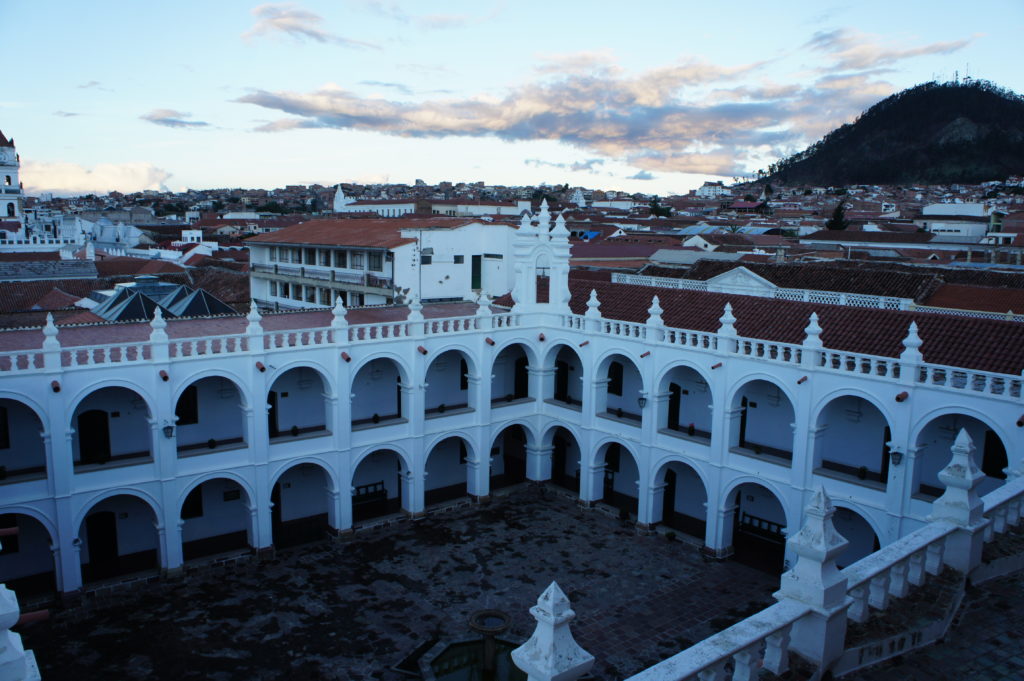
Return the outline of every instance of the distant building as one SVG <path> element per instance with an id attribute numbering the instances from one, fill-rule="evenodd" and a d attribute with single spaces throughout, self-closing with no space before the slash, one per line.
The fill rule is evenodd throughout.
<path id="1" fill-rule="evenodd" d="M 718 198 L 718 197 L 731 194 L 721 181 L 712 182 L 710 181 L 705 181 L 703 185 L 696 190 L 696 196 L 703 198 Z"/>
<path id="2" fill-rule="evenodd" d="M 20 160 L 15 147 L 13 139 L 8 140 L 0 130 L 0 230 L 7 232 L 18 232 L 22 228 L 24 199 L 19 176 Z"/>
<path id="3" fill-rule="evenodd" d="M 915 224 L 929 232 L 944 235 L 982 238 L 989 230 L 991 216 L 989 208 L 985 204 L 977 203 L 938 203 L 925 206 L 920 217 L 914 220 Z"/>

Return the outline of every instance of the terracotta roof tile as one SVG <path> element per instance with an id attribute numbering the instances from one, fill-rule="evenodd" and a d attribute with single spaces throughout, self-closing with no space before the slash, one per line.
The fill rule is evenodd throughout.
<path id="1" fill-rule="evenodd" d="M 419 228 L 455 228 L 474 223 L 477 219 L 435 217 L 437 218 L 391 218 L 336 220 L 313 220 L 247 239 L 246 243 L 265 244 L 280 244 L 340 246 L 357 246 L 390 249 L 416 241 L 399 235 L 402 229 Z"/>

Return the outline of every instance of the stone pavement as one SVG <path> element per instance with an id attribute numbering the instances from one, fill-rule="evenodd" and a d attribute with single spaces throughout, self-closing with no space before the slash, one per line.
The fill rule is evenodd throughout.
<path id="1" fill-rule="evenodd" d="M 593 673 L 597 679 L 622 679 L 770 604 L 778 579 L 735 563 L 707 561 L 692 544 L 666 540 L 662 535 L 640 536 L 609 514 L 577 508 L 569 498 L 524 485 L 484 506 L 471 506 L 356 534 L 341 542 L 315 544 L 279 552 L 275 559 L 241 566 L 227 573 L 203 573 L 161 583 L 94 605 L 54 613 L 49 621 L 24 629 L 25 646 L 34 650 L 46 681 L 101 679 L 246 679 L 400 679 L 390 668 L 432 637 L 455 638 L 469 635 L 467 615 L 480 608 L 499 608 L 510 614 L 513 626 L 503 638 L 524 642 L 535 626 L 528 609 L 551 581 L 557 579 L 578 615 L 572 629 L 579 643 L 598 658 Z"/>

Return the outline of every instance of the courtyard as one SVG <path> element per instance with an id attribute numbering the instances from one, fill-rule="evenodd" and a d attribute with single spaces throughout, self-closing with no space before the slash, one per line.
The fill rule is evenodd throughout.
<path id="1" fill-rule="evenodd" d="M 357 532 L 340 541 L 323 541 L 278 552 L 274 559 L 193 573 L 66 610 L 55 609 L 50 619 L 23 631 L 26 647 L 35 650 L 44 679 L 311 679 L 406 679 L 391 668 L 430 640 L 471 636 L 466 620 L 472 611 L 496 607 L 511 615 L 511 628 L 503 638 L 522 643 L 533 631 L 534 621 L 527 611 L 551 580 L 557 580 L 578 615 L 572 626 L 577 641 L 598 658 L 592 674 L 599 679 L 620 679 L 638 671 L 771 603 L 778 578 L 730 561 L 704 559 L 695 544 L 658 534 L 642 536 L 612 513 L 578 508 L 572 499 L 551 489 L 520 485 L 485 505 L 467 505 L 433 513 L 415 522 L 405 520 Z"/>

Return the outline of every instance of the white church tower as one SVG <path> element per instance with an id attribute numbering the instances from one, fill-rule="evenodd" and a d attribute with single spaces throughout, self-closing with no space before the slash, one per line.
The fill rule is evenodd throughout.
<path id="1" fill-rule="evenodd" d="M 333 203 L 333 212 L 337 213 L 340 212 L 345 212 L 345 206 L 355 202 L 355 199 L 345 196 L 341 184 L 337 184 L 336 187 L 336 191 Z"/>
<path id="2" fill-rule="evenodd" d="M 20 223 L 23 219 L 23 196 L 19 176 L 20 161 L 16 151 L 13 139 L 8 140 L 0 130 L 0 221 L 18 220 Z"/>

